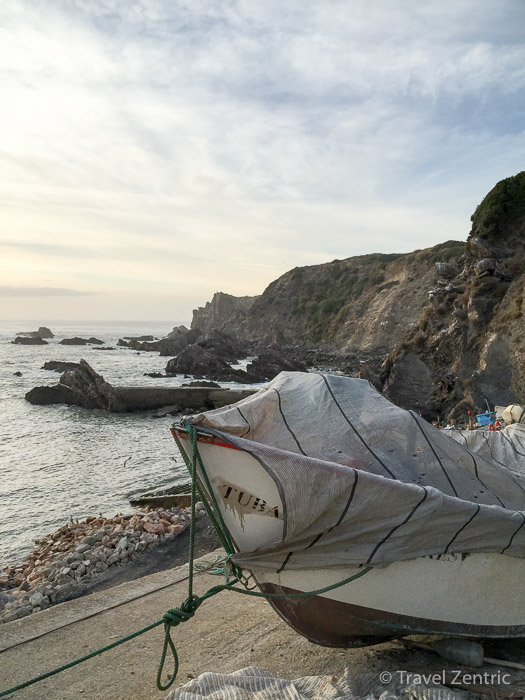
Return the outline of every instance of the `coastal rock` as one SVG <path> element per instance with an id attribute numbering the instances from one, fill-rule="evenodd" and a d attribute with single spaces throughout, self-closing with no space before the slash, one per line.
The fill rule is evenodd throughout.
<path id="1" fill-rule="evenodd" d="M 193 318 L 191 326 L 192 330 L 197 329 L 205 333 L 216 330 L 223 331 L 239 325 L 245 320 L 253 304 L 258 297 L 249 296 L 237 297 L 221 292 L 216 292 L 213 297 L 211 302 L 207 302 L 204 307 L 200 307 L 193 312 Z"/>
<path id="2" fill-rule="evenodd" d="M 281 351 L 277 348 L 269 348 L 247 365 L 247 373 L 259 377 L 258 381 L 270 380 L 277 376 L 282 371 L 292 371 L 307 372 L 308 370 L 304 362 L 288 357 Z"/>
<path id="3" fill-rule="evenodd" d="M 144 335 L 140 336 L 124 336 L 124 340 L 139 342 L 150 342 L 154 341 L 154 337 L 151 335 Z"/>
<path id="4" fill-rule="evenodd" d="M 31 345 L 41 345 L 48 344 L 46 340 L 38 336 L 33 337 L 17 336 L 13 342 L 14 344 Z"/>
<path id="5" fill-rule="evenodd" d="M 189 383 L 182 384 L 182 387 L 202 387 L 217 388 L 221 388 L 221 385 L 216 382 L 207 380 L 196 380 L 198 381 L 193 381 Z"/>
<path id="6" fill-rule="evenodd" d="M 60 341 L 60 345 L 81 345 L 94 344 L 101 345 L 105 342 L 94 337 L 92 337 L 87 339 L 79 337 L 75 337 L 71 338 L 66 338 Z"/>
<path id="7" fill-rule="evenodd" d="M 31 338 L 42 338 L 40 339 L 53 338 L 54 335 L 49 328 L 45 327 L 39 327 L 38 331 L 22 332 L 17 333 L 17 336 L 23 336 Z"/>
<path id="8" fill-rule="evenodd" d="M 61 373 L 70 370 L 75 370 L 80 368 L 80 364 L 75 362 L 55 361 L 46 361 L 40 369 L 59 372 Z"/>
<path id="9" fill-rule="evenodd" d="M 141 340 L 137 338 L 119 339 L 117 345 L 121 347 L 127 347 L 139 351 L 145 351 L 147 352 L 158 351 L 161 356 L 174 356 L 188 345 L 195 342 L 201 334 L 201 330 L 190 330 L 183 325 L 176 327 L 164 338 L 150 342 Z"/>
<path id="10" fill-rule="evenodd" d="M 213 329 L 200 338 L 196 342 L 197 345 L 228 363 L 237 363 L 242 358 L 246 357 L 247 353 L 246 347 L 242 344 L 235 340 L 229 335 L 217 329 Z"/>
<path id="11" fill-rule="evenodd" d="M 239 376 L 239 371 L 233 370 L 227 362 L 217 355 L 211 350 L 207 350 L 199 345 L 195 344 L 186 347 L 174 358 L 169 361 L 166 366 L 166 375 L 184 374 L 211 377 L 220 381 L 236 381 L 236 376 Z M 244 376 L 244 372 L 240 376 Z"/>
<path id="12" fill-rule="evenodd" d="M 125 411 L 125 407 L 113 387 L 105 381 L 103 377 L 95 372 L 85 360 L 80 360 L 79 367 L 73 370 L 66 371 L 61 377 L 58 385 L 51 387 L 36 387 L 26 394 L 25 398 L 31 403 L 42 405 L 57 403 L 65 403 L 71 405 L 76 405 L 86 408 L 98 408 L 115 412 Z"/>

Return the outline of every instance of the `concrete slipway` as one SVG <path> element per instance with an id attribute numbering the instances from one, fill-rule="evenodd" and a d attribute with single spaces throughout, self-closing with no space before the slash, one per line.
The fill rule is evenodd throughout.
<path id="1" fill-rule="evenodd" d="M 339 679 L 347 666 L 353 677 L 365 673 L 388 671 L 394 675 L 403 669 L 417 673 L 442 670 L 446 663 L 430 652 L 405 649 L 394 642 L 361 649 L 345 650 L 322 647 L 310 643 L 287 626 L 264 600 L 231 593 L 222 593 L 203 603 L 193 619 L 173 630 L 172 635 L 179 654 L 180 668 L 175 687 L 206 671 L 227 673 L 249 666 L 257 666 L 278 676 L 289 679 L 312 675 L 329 675 Z M 182 604 L 187 595 L 188 565 L 148 575 L 59 605 L 24 618 L 0 626 L 0 690 L 6 689 L 106 645 L 159 619 L 167 608 Z M 169 691 L 161 692 L 156 689 L 155 680 L 163 639 L 163 627 L 159 627 L 112 650 L 12 695 L 15 700 L 136 700 L 165 698 Z M 520 697 L 524 693 L 508 687 L 500 688 L 489 687 L 475 697 Z M 197 575 L 194 588 L 198 595 L 222 580 L 205 573 Z M 224 552 L 220 548 L 197 561 L 203 563 Z M 521 671 L 514 679 L 524 678 Z"/>
<path id="2" fill-rule="evenodd" d="M 399 668 L 399 655 L 407 653 L 388 644 L 362 650 L 342 650 L 325 648 L 311 644 L 288 627 L 264 600 L 228 593 L 223 593 L 203 603 L 194 618 L 171 632 L 179 653 L 180 669 L 176 685 L 182 685 L 190 678 L 206 671 L 228 672 L 254 665 L 286 678 L 317 674 L 341 676 L 347 664 L 358 673 L 376 669 Z M 157 573 L 64 603 L 24 618 L 0 626 L 0 691 L 90 652 L 159 619 L 167 608 L 181 604 L 187 594 L 187 565 Z M 67 700 L 80 697 L 86 700 L 135 700 L 164 698 L 169 693 L 156 690 L 155 680 L 163 639 L 163 628 L 159 627 L 104 654 L 12 695 L 17 700 L 34 699 Z M 221 580 L 215 576 L 201 574 L 196 577 L 195 590 L 199 595 Z M 198 561 L 211 560 L 223 550 L 218 550 Z"/>

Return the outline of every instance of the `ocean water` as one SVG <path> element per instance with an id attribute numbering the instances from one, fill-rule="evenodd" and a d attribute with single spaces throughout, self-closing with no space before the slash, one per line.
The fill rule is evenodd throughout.
<path id="1" fill-rule="evenodd" d="M 46 360 L 79 361 L 82 357 L 111 384 L 136 386 L 157 384 L 175 386 L 187 381 L 181 377 L 154 379 L 144 376 L 145 372 L 163 371 L 169 358 L 159 356 L 158 352 L 138 353 L 129 349 L 116 347 L 117 340 L 126 335 L 142 335 L 165 336 L 174 326 L 184 322 L 51 322 L 41 321 L 0 322 L 0 567 L 19 562 L 34 548 L 34 540 L 61 526 L 69 517 L 82 519 L 89 515 L 113 516 L 118 512 L 130 512 L 129 496 L 157 488 L 165 488 L 187 480 L 187 472 L 169 430 L 173 417 L 155 418 L 149 413 L 117 414 L 62 405 L 33 406 L 23 398 L 33 386 L 56 384 L 60 377 L 59 373 L 40 369 Z M 12 344 L 17 332 L 35 330 L 41 325 L 48 326 L 56 336 L 45 345 L 37 346 Z M 60 339 L 74 336 L 97 337 L 116 349 L 110 351 L 94 350 L 95 346 L 59 346 Z M 23 374 L 20 378 L 13 374 L 18 371 Z"/>

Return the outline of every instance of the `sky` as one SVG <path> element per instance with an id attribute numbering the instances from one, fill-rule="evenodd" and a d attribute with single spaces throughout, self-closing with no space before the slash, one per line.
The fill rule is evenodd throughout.
<path id="1" fill-rule="evenodd" d="M 407 252 L 451 239 L 466 240 L 473 210 L 495 183 L 524 169 L 525 125 L 525 4 L 518 0 L 117 0 L 2 0 L 0 7 L 0 319 L 187 319 L 217 291 L 240 295 L 260 294 L 270 282 L 291 268 L 373 252 Z"/>

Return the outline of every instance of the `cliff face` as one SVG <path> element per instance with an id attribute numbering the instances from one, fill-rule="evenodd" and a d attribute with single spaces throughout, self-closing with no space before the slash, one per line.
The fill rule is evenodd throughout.
<path id="1" fill-rule="evenodd" d="M 269 285 L 261 296 L 249 298 L 249 304 L 228 295 L 216 294 L 212 302 L 194 312 L 192 327 L 207 331 L 214 327 L 251 342 L 267 344 L 274 342 L 286 345 L 298 344 L 311 347 L 332 347 L 341 353 L 358 352 L 386 354 L 410 330 L 426 301 L 428 292 L 435 280 L 435 262 L 441 260 L 456 260 L 464 250 L 464 243 L 451 241 L 432 248 L 408 254 L 374 254 L 339 260 L 324 264 L 293 269 Z M 243 304 L 236 305 L 233 300 Z"/>
<path id="2" fill-rule="evenodd" d="M 276 343 L 334 350 L 343 358 L 353 355 L 363 359 L 385 357 L 381 371 L 377 372 L 377 361 L 367 375 L 388 397 L 400 406 L 421 411 L 426 418 L 464 417 L 468 409 L 478 412 L 486 409 L 486 400 L 491 404 L 525 403 L 525 336 L 523 332 L 525 285 L 525 172 L 499 182 L 483 200 L 471 218 L 472 227 L 466 243 L 450 241 L 428 249 L 397 255 L 372 254 L 292 270 L 274 282 L 258 297 L 236 299 L 228 295 L 216 294 L 212 302 L 195 312 L 192 327 L 207 332 L 215 327 L 247 341 L 263 344 Z"/>
<path id="3" fill-rule="evenodd" d="M 238 297 L 220 292 L 216 292 L 211 302 L 207 302 L 204 307 L 200 307 L 193 311 L 193 316 L 191 326 L 191 330 L 199 330 L 205 334 L 215 329 L 227 332 L 233 334 L 237 334 L 232 329 L 242 325 L 246 316 L 257 297 L 243 296 L 245 297 Z"/>
<path id="4" fill-rule="evenodd" d="M 385 363 L 382 379 L 383 393 L 401 406 L 419 409 L 426 415 L 464 417 L 468 409 L 476 411 L 485 410 L 487 401 L 491 404 L 525 403 L 525 363 L 523 323 L 525 280 L 525 172 L 499 182 L 478 207 L 472 217 L 472 228 L 465 247 L 465 252 L 454 268 L 438 270 L 439 278 L 431 293 L 430 302 L 420 312 L 413 329 L 403 337 Z"/>

